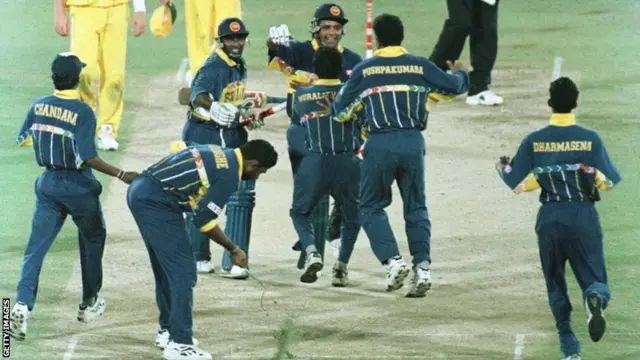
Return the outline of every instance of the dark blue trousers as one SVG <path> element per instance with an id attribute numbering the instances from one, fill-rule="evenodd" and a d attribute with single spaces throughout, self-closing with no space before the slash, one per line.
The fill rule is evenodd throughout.
<path id="1" fill-rule="evenodd" d="M 421 132 L 408 130 L 383 133 L 371 133 L 364 148 L 361 170 L 360 193 L 360 218 L 362 226 L 370 240 L 372 249 L 378 260 L 382 263 L 395 256 L 400 256 L 396 240 L 392 231 L 385 208 L 391 204 L 392 198 L 391 184 L 396 181 L 402 197 L 406 234 L 414 265 L 424 261 L 431 261 L 430 250 L 431 225 L 426 205 L 425 182 L 425 144 Z"/>
<path id="2" fill-rule="evenodd" d="M 248 133 L 246 129 L 242 128 L 223 128 L 218 126 L 212 122 L 199 122 L 187 121 L 183 129 L 182 138 L 187 143 L 210 144 L 219 146 L 225 148 L 237 148 L 245 144 L 248 139 Z M 211 261 L 210 242 L 206 235 L 193 225 L 193 216 L 187 212 L 185 219 L 189 238 L 192 245 L 193 254 L 197 261 Z M 223 256 L 223 268 L 227 270 L 231 265 L 225 265 L 231 261 L 226 261 Z M 230 258 L 230 254 L 225 256 Z"/>
<path id="3" fill-rule="evenodd" d="M 295 182 L 295 176 L 299 168 L 303 158 L 310 153 L 306 141 L 307 131 L 302 125 L 291 123 L 287 130 L 287 136 L 288 150 L 293 177 Z M 311 214 L 314 230 L 315 244 L 318 251 L 324 260 L 325 240 L 329 222 L 329 194 L 325 194 L 317 203 Z M 301 247 L 301 250 L 297 265 L 298 269 L 303 269 L 305 264 L 307 254 L 301 244 L 299 239 L 293 248 Z"/>
<path id="4" fill-rule="evenodd" d="M 568 356 L 580 351 L 579 345 L 572 333 L 570 322 L 572 307 L 567 291 L 567 285 L 565 277 L 565 266 L 568 261 L 583 293 L 582 304 L 588 294 L 594 292 L 600 295 L 605 309 L 608 305 L 610 295 L 604 258 L 603 243 L 603 237 L 598 213 L 593 203 L 589 202 L 568 202 L 566 203 L 551 203 L 542 205 L 539 210 L 535 229 L 538 237 L 539 253 L 546 284 L 549 304 L 556 323 L 561 342 L 561 350 Z"/>
<path id="5" fill-rule="evenodd" d="M 344 204 L 343 221 L 342 244 L 339 260 L 345 263 L 349 261 L 360 227 L 358 219 L 359 161 L 352 153 L 345 153 L 337 155 L 325 155 L 317 153 L 309 153 L 303 158 L 294 178 L 294 190 L 293 203 L 290 213 L 293 223 L 302 245 L 302 250 L 311 245 L 316 245 L 315 229 L 311 220 L 311 213 L 321 199 L 329 194 Z M 323 243 L 325 239 L 320 239 Z"/>
<path id="6" fill-rule="evenodd" d="M 156 284 L 156 301 L 159 311 L 159 322 L 160 328 L 169 330 L 172 341 L 183 344 L 192 344 L 193 328 L 192 314 L 193 308 L 193 288 L 196 284 L 196 263 L 192 253 L 183 218 L 183 212 L 176 199 L 165 193 L 163 186 L 160 182 L 145 175 L 140 175 L 130 184 L 127 195 L 128 206 L 138 226 L 148 252 Z"/>
<path id="7" fill-rule="evenodd" d="M 70 215 L 78 228 L 78 240 L 81 264 L 83 292 L 82 297 L 82 305 L 91 305 L 101 288 L 103 279 L 102 262 L 106 237 L 106 231 L 104 219 L 99 197 L 102 191 L 102 186 L 89 170 L 84 171 L 48 170 L 41 174 L 35 182 L 36 205 L 33 217 L 31 234 L 24 254 L 21 277 L 18 284 L 16 302 L 24 302 L 30 310 L 34 308 L 38 289 L 39 277 L 46 254 L 56 238 L 68 215 Z"/>

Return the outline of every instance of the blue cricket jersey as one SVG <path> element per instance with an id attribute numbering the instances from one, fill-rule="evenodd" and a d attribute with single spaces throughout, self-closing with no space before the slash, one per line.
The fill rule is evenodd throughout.
<path id="1" fill-rule="evenodd" d="M 333 110 L 337 121 L 348 121 L 356 111 L 364 109 L 367 132 L 372 133 L 401 130 L 422 130 L 426 128 L 429 109 L 428 98 L 434 99 L 433 94 L 438 94 L 440 98 L 453 96 L 465 93 L 469 85 L 469 78 L 465 72 L 457 71 L 451 75 L 443 71 L 426 58 L 412 55 L 400 46 L 391 46 L 377 50 L 372 58 L 364 60 L 355 67 L 347 81 L 333 103 Z"/>
<path id="2" fill-rule="evenodd" d="M 577 124 L 573 113 L 567 114 L 553 114 L 549 125 L 532 132 L 524 138 L 511 162 L 499 172 L 506 184 L 517 193 L 541 189 L 540 203 L 565 202 L 594 202 L 600 200 L 599 190 L 607 191 L 621 181 L 621 175 L 611 159 L 599 135 L 593 130 Z"/>
<path id="3" fill-rule="evenodd" d="M 340 123 L 334 121 L 330 115 L 331 104 L 327 102 L 326 95 L 334 95 L 341 89 L 341 83 L 339 79 L 329 80 L 320 79 L 315 81 L 313 86 L 299 89 L 294 93 L 294 109 L 295 117 L 299 118 L 301 124 L 307 129 L 307 144 L 311 152 L 326 154 L 337 154 L 347 152 L 352 152 L 361 145 L 361 136 L 359 124 L 355 121 Z"/>
<path id="4" fill-rule="evenodd" d="M 205 232 L 215 227 L 215 221 L 221 213 L 231 194 L 237 190 L 241 178 L 243 165 L 243 158 L 239 149 L 223 149 L 213 145 L 194 144 L 168 156 L 143 171 L 147 175 L 162 183 L 165 191 L 173 196 L 184 211 L 190 211 L 194 213 L 194 223 L 201 231 Z"/>
<path id="5" fill-rule="evenodd" d="M 36 160 L 39 166 L 59 170 L 79 170 L 85 168 L 85 161 L 98 156 L 95 144 L 96 120 L 95 114 L 89 105 L 81 101 L 77 90 L 65 90 L 63 91 L 55 91 L 53 95 L 42 97 L 35 100 L 29 109 L 16 141 L 20 145 L 25 144 L 31 137 Z"/>

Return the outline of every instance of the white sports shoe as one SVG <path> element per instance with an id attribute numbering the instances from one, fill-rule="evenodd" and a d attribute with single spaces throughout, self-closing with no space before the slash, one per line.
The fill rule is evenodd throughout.
<path id="1" fill-rule="evenodd" d="M 333 268 L 333 273 L 332 286 L 337 287 L 344 287 L 348 285 L 348 273 L 346 265 L 337 261 Z"/>
<path id="2" fill-rule="evenodd" d="M 229 271 L 227 271 L 221 270 L 221 273 L 224 277 L 234 279 L 238 279 L 243 280 L 248 278 L 249 276 L 249 272 L 247 269 L 240 267 L 236 265 L 233 265 Z"/>
<path id="3" fill-rule="evenodd" d="M 572 355 L 571 355 L 563 359 L 564 360 L 581 360 L 581 358 L 579 354 L 574 354 Z"/>
<path id="4" fill-rule="evenodd" d="M 101 150 L 112 151 L 118 150 L 119 144 L 113 137 L 113 127 L 110 125 L 102 125 L 100 132 L 98 136 L 98 148 Z"/>
<path id="5" fill-rule="evenodd" d="M 408 276 L 410 270 L 406 265 L 402 257 L 398 255 L 397 257 L 389 259 L 387 264 L 383 266 L 387 269 L 387 286 L 386 291 L 388 292 L 397 290 L 403 287 L 405 278 Z"/>
<path id="6" fill-rule="evenodd" d="M 466 99 L 466 103 L 470 105 L 479 105 L 492 106 L 499 105 L 503 104 L 503 98 L 497 95 L 490 90 L 486 90 L 484 91 L 472 96 L 468 96 Z"/>
<path id="7" fill-rule="evenodd" d="M 80 305 L 78 311 L 77 320 L 81 322 L 88 322 L 93 320 L 102 315 L 106 309 L 106 305 L 105 301 L 103 297 L 98 295 L 93 305 L 87 306 Z"/>
<path id="8" fill-rule="evenodd" d="M 323 269 L 323 264 L 321 254 L 314 252 L 307 255 L 305 266 L 305 271 L 301 276 L 300 281 L 304 283 L 312 283 L 318 280 L 318 272 Z"/>
<path id="9" fill-rule="evenodd" d="M 17 340 L 21 341 L 25 340 L 27 331 L 27 320 L 29 315 L 29 311 L 27 305 L 18 301 L 14 306 L 11 312 L 10 319 L 10 327 L 9 332 L 10 336 Z"/>
<path id="10" fill-rule="evenodd" d="M 424 297 L 426 293 L 431 287 L 431 277 L 430 268 L 423 268 L 419 266 L 413 266 L 413 275 L 410 281 L 410 287 L 405 297 L 413 298 Z"/>
<path id="11" fill-rule="evenodd" d="M 155 341 L 155 346 L 156 346 L 162 349 L 166 348 L 170 342 L 170 335 L 169 331 L 164 329 L 160 329 L 157 333 Z M 199 344 L 198 340 L 194 338 L 192 338 L 193 344 L 194 346 L 198 346 Z"/>
<path id="12" fill-rule="evenodd" d="M 585 300 L 585 309 L 587 317 L 588 329 L 589 335 L 593 342 L 598 342 L 603 336 L 605 332 L 606 326 L 606 322 L 604 316 L 604 312 L 603 308 L 602 301 L 597 293 L 593 292 L 588 294 Z"/>
<path id="13" fill-rule="evenodd" d="M 196 345 L 180 344 L 170 341 L 163 351 L 163 358 L 167 360 L 211 360 L 212 358 L 211 354 L 197 347 Z"/>
<path id="14" fill-rule="evenodd" d="M 197 272 L 200 273 L 214 273 L 215 269 L 211 262 L 209 261 L 203 260 L 205 261 L 197 261 Z"/>

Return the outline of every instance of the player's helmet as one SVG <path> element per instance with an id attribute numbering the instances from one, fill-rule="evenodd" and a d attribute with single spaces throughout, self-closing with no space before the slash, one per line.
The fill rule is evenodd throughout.
<path id="1" fill-rule="evenodd" d="M 218 26 L 217 32 L 218 34 L 218 39 L 221 39 L 227 36 L 248 36 L 249 32 L 241 19 L 236 17 L 229 17 L 222 20 Z"/>
<path id="2" fill-rule="evenodd" d="M 314 36 L 321 30 L 319 25 L 321 20 L 330 20 L 335 21 L 339 23 L 344 26 L 348 22 L 348 18 L 345 18 L 343 9 L 338 5 L 334 3 L 324 3 L 317 8 L 314 14 L 314 16 L 311 22 L 311 32 Z"/>

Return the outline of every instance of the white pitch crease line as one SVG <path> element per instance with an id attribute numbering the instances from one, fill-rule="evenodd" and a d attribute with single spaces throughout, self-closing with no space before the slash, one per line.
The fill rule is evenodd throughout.
<path id="1" fill-rule="evenodd" d="M 524 344 L 525 335 L 523 334 L 517 334 L 515 340 L 514 359 L 517 360 L 522 360 L 523 358 Z"/>
<path id="2" fill-rule="evenodd" d="M 79 335 L 74 335 L 70 337 L 69 343 L 63 359 L 66 360 L 70 360 L 72 359 L 73 351 L 74 351 L 79 339 Z"/>

